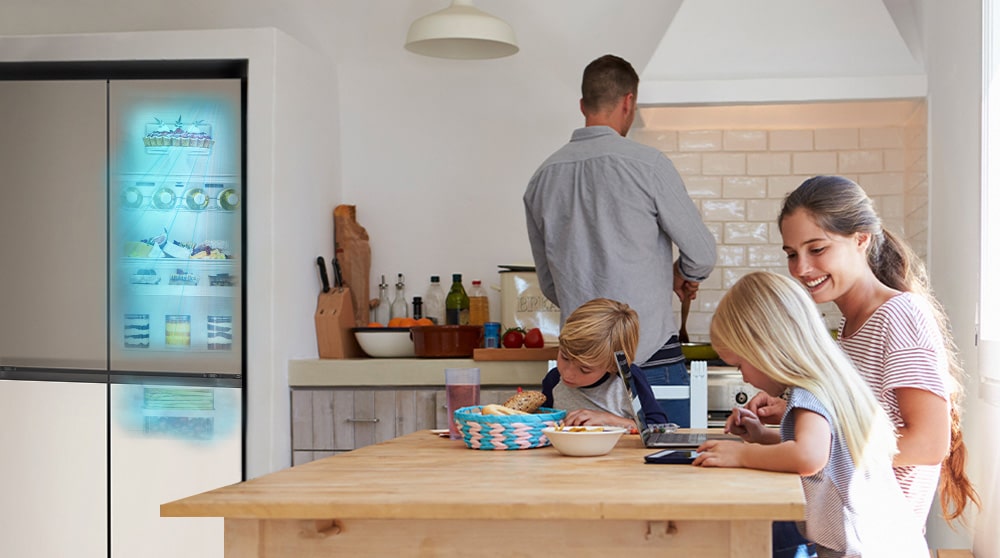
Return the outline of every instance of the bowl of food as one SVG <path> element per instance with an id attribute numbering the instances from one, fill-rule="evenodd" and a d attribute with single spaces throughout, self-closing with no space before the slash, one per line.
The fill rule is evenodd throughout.
<path id="1" fill-rule="evenodd" d="M 483 332 L 483 325 L 427 325 L 411 327 L 414 349 L 417 357 L 443 358 L 472 357 L 475 349 L 482 346 Z"/>
<path id="2" fill-rule="evenodd" d="M 410 328 L 380 327 L 357 327 L 352 329 L 359 345 L 368 356 L 376 358 L 402 358 L 415 357 L 414 344 L 410 336 Z"/>
<path id="3" fill-rule="evenodd" d="M 600 456 L 609 453 L 615 446 L 626 430 L 620 427 L 602 426 L 556 426 L 543 428 L 543 432 L 554 448 L 564 455 L 571 456 Z"/>

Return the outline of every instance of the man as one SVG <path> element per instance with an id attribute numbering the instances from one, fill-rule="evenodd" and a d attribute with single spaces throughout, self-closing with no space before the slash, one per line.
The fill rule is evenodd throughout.
<path id="1" fill-rule="evenodd" d="M 672 163 L 660 151 L 625 138 L 635 118 L 639 77 L 627 60 L 608 54 L 591 62 L 583 72 L 581 107 L 586 127 L 574 130 L 570 142 L 548 158 L 531 178 L 524 196 L 528 234 L 541 290 L 560 310 L 563 321 L 582 303 L 601 297 L 624 302 L 639 312 L 640 340 L 635 359 L 653 384 L 689 384 L 672 311 L 670 291 L 694 300 L 700 282 L 706 279 L 716 265 L 715 242 Z M 670 410 L 672 405 L 664 405 L 671 421 L 688 425 L 689 411 Z M 673 244 L 679 248 L 679 258 L 673 262 Z"/>

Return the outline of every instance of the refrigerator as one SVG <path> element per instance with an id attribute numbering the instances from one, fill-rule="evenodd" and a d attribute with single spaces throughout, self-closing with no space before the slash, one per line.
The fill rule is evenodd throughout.
<path id="1" fill-rule="evenodd" d="M 222 519 L 159 518 L 159 504 L 244 480 L 245 384 L 245 64 L 219 61 L 213 63 L 0 65 L 0 115 L 12 128 L 0 141 L 0 166 L 3 170 L 0 208 L 0 277 L 0 435 L 0 484 L 8 503 L 0 507 L 0 537 L 11 556 L 222 557 Z"/>

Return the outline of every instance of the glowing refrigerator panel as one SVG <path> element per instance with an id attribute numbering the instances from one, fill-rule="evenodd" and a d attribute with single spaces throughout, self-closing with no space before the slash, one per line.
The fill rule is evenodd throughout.
<path id="1" fill-rule="evenodd" d="M 242 237 L 243 181 L 241 171 L 242 140 L 240 79 L 222 80 L 132 80 L 111 82 L 109 89 L 110 181 L 110 361 L 112 370 L 144 372 L 242 374 Z"/>

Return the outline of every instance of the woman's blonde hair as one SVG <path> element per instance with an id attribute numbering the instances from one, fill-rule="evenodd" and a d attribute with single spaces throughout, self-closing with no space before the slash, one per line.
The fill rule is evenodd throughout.
<path id="1" fill-rule="evenodd" d="M 879 466 L 890 466 L 897 451 L 895 431 L 890 419 L 852 364 L 831 336 L 811 298 L 792 279 L 770 272 L 753 272 L 741 278 L 723 297 L 713 317 L 710 328 L 711 342 L 716 349 L 732 352 L 761 372 L 780 384 L 805 389 L 814 395 L 830 413 L 832 426 L 844 439 L 856 466 L 863 469 Z"/>
<path id="2" fill-rule="evenodd" d="M 869 267 L 880 282 L 895 290 L 917 294 L 929 302 L 942 337 L 951 378 L 951 444 L 949 453 L 942 464 L 940 488 L 940 502 L 944 517 L 949 524 L 955 519 L 962 517 L 969 501 L 981 508 L 978 495 L 967 476 L 964 466 L 967 452 L 961 429 L 961 420 L 965 373 L 962 367 L 947 315 L 933 293 L 925 267 L 909 246 L 900 238 L 883 227 L 872 201 L 858 184 L 842 176 L 818 176 L 808 179 L 785 197 L 778 219 L 779 230 L 785 218 L 800 209 L 807 211 L 823 230 L 843 236 L 861 232 L 870 234 L 872 238 L 867 254 Z"/>
<path id="3" fill-rule="evenodd" d="M 570 360 L 588 365 L 605 367 L 605 370 L 614 370 L 616 365 L 614 355 L 615 351 L 623 351 L 629 362 L 633 362 L 639 338 L 639 321 L 637 313 L 626 304 L 606 298 L 599 298 L 588 301 L 572 312 L 561 329 L 559 337 L 559 350 Z"/>

